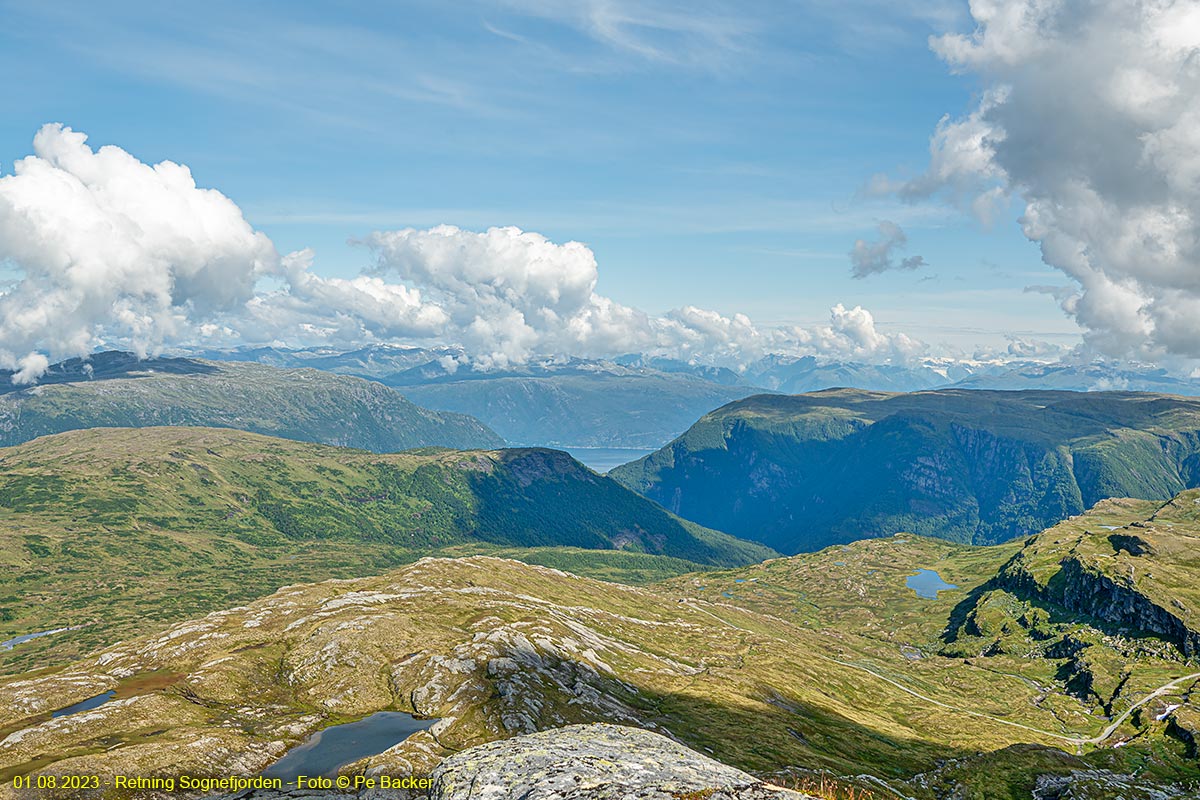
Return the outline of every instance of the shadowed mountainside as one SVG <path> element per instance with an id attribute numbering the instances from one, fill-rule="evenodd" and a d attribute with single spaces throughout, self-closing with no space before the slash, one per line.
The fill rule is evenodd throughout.
<path id="1" fill-rule="evenodd" d="M 758 396 L 735 402 L 704 416 L 686 433 L 656 453 L 611 471 L 614 478 L 683 517 L 790 552 L 814 550 L 830 544 L 905 531 L 984 545 L 1034 533 L 1112 496 L 1165 500 L 1200 481 L 1200 400 L 1153 394 L 946 390 L 901 394 L 832 390 L 797 396 Z"/>

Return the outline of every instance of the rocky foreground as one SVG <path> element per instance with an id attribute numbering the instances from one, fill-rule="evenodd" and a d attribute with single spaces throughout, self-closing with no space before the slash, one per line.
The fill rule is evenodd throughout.
<path id="1" fill-rule="evenodd" d="M 606 724 L 574 725 L 477 746 L 449 757 L 434 770 L 430 800 L 682 800 L 807 800 L 810 796 L 765 783 L 747 773 L 704 756 L 664 736 L 636 728 Z M 226 796 L 220 800 L 276 800 L 303 797 L 313 800 L 345 800 L 349 795 L 260 791 Z M 374 792 L 372 798 L 406 796 L 401 793 Z"/>

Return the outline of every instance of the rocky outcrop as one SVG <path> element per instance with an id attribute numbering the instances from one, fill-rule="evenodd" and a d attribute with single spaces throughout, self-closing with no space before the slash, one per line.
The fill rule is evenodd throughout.
<path id="1" fill-rule="evenodd" d="M 1045 585 L 1039 581 L 1024 567 L 1023 554 L 1019 554 L 1000 571 L 994 585 L 1012 592 L 1019 597 L 1032 598 L 1048 601 L 1074 612 L 1089 616 L 1102 623 L 1156 634 L 1177 645 L 1184 656 L 1190 658 L 1200 654 L 1200 632 L 1192 629 L 1177 615 L 1157 604 L 1134 586 L 1104 574 L 1073 557 L 1062 559 L 1056 578 Z"/>
<path id="2" fill-rule="evenodd" d="M 434 772 L 431 800 L 667 800 L 805 800 L 804 795 L 764 783 L 750 775 L 698 753 L 664 736 L 640 729 L 604 724 L 571 726 L 481 745 L 449 757 Z"/>
<path id="3" fill-rule="evenodd" d="M 1191 629 L 1177 616 L 1154 602 L 1135 588 L 1089 568 L 1075 559 L 1066 559 L 1062 566 L 1063 581 L 1062 604 L 1070 610 L 1086 614 L 1109 623 L 1158 634 L 1178 645 L 1185 656 L 1190 658 L 1200 653 L 1200 632 Z"/>
<path id="4" fill-rule="evenodd" d="M 428 800 L 817 800 L 810 796 L 765 783 L 751 775 L 696 752 L 664 736 L 643 729 L 606 724 L 574 725 L 480 745 L 448 757 L 434 770 Z M 256 790 L 209 800 L 349 800 L 355 798 L 410 800 L 418 795 L 408 791 L 372 789 L 358 795 L 335 791 Z"/>
<path id="5" fill-rule="evenodd" d="M 1032 793 L 1032 800 L 1112 800 L 1117 797 L 1123 800 L 1190 800 L 1195 797 L 1194 788 L 1159 784 L 1150 784 L 1140 778 L 1104 770 L 1080 770 L 1064 775 L 1042 775 L 1037 777 Z"/>

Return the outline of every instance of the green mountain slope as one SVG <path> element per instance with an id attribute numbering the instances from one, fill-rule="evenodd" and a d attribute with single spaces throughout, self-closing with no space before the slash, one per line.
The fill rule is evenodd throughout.
<path id="1" fill-rule="evenodd" d="M 227 427 L 294 439 L 387 452 L 424 446 L 467 448 L 502 446 L 502 439 L 475 418 L 421 408 L 394 391 L 374 382 L 308 369 L 282 369 L 258 364 L 202 361 L 191 359 L 156 359 L 140 362 L 126 353 L 104 353 L 86 362 L 77 360 L 53 367 L 40 385 L 23 388 L 0 386 L 0 445 L 17 444 L 47 434 L 92 427 L 142 427 L 172 425 Z"/>
<path id="2" fill-rule="evenodd" d="M 953 652 L 1004 652 L 1072 657 L 1100 652 L 1115 639 L 1137 635 L 1144 650 L 1158 653 L 1175 650 L 1187 658 L 1200 661 L 1200 501 L 1200 491 L 1191 490 L 1164 505 L 1142 501 L 1107 501 L 1096 507 L 1089 524 L 1076 519 L 1060 524 L 1028 540 L 994 577 L 965 599 L 944 635 Z M 1084 659 L 1071 667 L 1089 691 L 1101 682 L 1094 673 L 1112 665 Z M 1095 524 L 1096 511 L 1125 512 L 1137 518 L 1122 524 Z M 1122 670 L 1108 676 L 1115 687 Z"/>
<path id="3" fill-rule="evenodd" d="M 1193 735 L 1200 667 L 1177 646 L 1143 630 L 1114 631 L 1086 646 L 1095 662 L 1119 663 L 1120 679 L 1103 699 L 1077 689 L 1070 652 L 959 652 L 950 634 L 968 605 L 1021 556 L 1069 558 L 1084 530 L 1099 536 L 1154 516 L 1154 507 L 1134 501 L 1105 504 L 1031 541 L 981 548 L 914 536 L 889 537 L 730 570 L 689 575 L 637 589 L 495 558 L 427 559 L 378 577 L 287 587 L 269 597 L 126 642 L 65 668 L 0 681 L 0 778 L 29 774 L 252 774 L 317 729 L 389 709 L 441 718 L 436 727 L 346 769 L 352 773 L 425 774 L 441 757 L 482 742 L 573 723 L 615 722 L 658 730 L 726 763 L 786 782 L 823 770 L 842 777 L 846 796 L 924 800 L 1013 800 L 1052 786 L 1061 798 L 1188 798 L 1200 787 Z M 1151 571 L 1199 582 L 1193 559 L 1160 543 Z M 934 569 L 957 587 L 925 599 L 904 584 L 920 568 Z M 109 690 L 118 699 L 85 716 L 51 718 L 50 712 Z M 1200 535 L 1195 520 L 1173 520 L 1175 535 Z M 1083 614 L 1072 622 L 1076 633 L 1103 620 Z M 1137 592 L 1171 591 L 1147 578 Z"/>
<path id="4" fill-rule="evenodd" d="M 685 522 L 557 451 L 535 449 L 487 451 L 424 450 L 382 455 L 217 429 L 154 428 L 146 429 L 98 429 L 59 434 L 0 452 L 0 638 L 77 624 L 89 627 L 65 641 L 92 646 L 116 640 L 150 621 L 178 619 L 262 595 L 293 581 L 371 574 L 434 552 L 531 551 L 532 560 L 583 568 L 590 562 L 599 575 L 624 569 L 673 574 L 707 564 L 745 564 L 775 555 L 769 549 Z M 13 659 L 49 658 L 58 640 L 48 636 L 5 655 Z M 580 549 L 610 551 L 583 560 Z M 545 548 L 575 548 L 558 554 Z"/>
<path id="5" fill-rule="evenodd" d="M 979 544 L 993 543 L 1037 532 L 1110 496 L 1164 499 L 1200 482 L 1200 401 L 1172 396 L 1128 393 L 1016 392 L 946 390 L 901 394 L 832 390 L 799 396 L 759 396 L 735 402 L 704 416 L 686 433 L 656 453 L 612 471 L 614 478 L 684 517 L 789 552 L 813 550 L 831 544 L 904 531 Z"/>
<path id="6" fill-rule="evenodd" d="M 1041 774 L 1043 797 L 1159 797 L 1148 789 L 1158 780 L 1179 790 L 1164 797 L 1192 797 L 1200 788 L 1200 703 L 1200 660 L 1195 649 L 1200 623 L 1200 491 L 1188 491 L 1166 503 L 1125 499 L 1106 501 L 1027 540 L 980 548 L 908 534 L 862 541 L 740 569 L 672 578 L 663 584 L 688 601 L 715 603 L 782 618 L 847 643 L 845 663 L 858 663 L 936 700 L 938 687 L 957 687 L 960 699 L 945 703 L 995 718 L 1073 737 L 1050 748 L 1021 745 L 950 761 L 908 781 L 904 794 L 953 798 L 1029 798 Z M 921 570 L 931 570 L 952 587 L 922 598 L 907 582 Z M 903 669 L 886 663 L 883 654 L 903 656 Z M 853 645 L 855 635 L 874 645 Z"/>

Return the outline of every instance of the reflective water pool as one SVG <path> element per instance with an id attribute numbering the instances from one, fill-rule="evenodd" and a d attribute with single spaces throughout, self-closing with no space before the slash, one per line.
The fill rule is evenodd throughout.
<path id="1" fill-rule="evenodd" d="M 298 775 L 317 776 L 334 776 L 339 768 L 362 758 L 380 753 L 403 741 L 413 734 L 431 727 L 437 719 L 418 719 L 404 712 L 378 712 L 361 720 L 327 728 L 311 735 L 306 741 L 292 749 L 278 761 L 263 772 L 263 776 L 294 780 Z"/>
<path id="2" fill-rule="evenodd" d="M 67 716 L 96 708 L 113 699 L 115 695 L 115 691 L 108 691 L 84 700 L 72 705 L 55 711 L 51 713 L 52 718 Z"/>
<path id="3" fill-rule="evenodd" d="M 907 578 L 906 586 L 914 590 L 919 597 L 930 599 L 937 599 L 939 591 L 959 588 L 944 581 L 937 572 L 932 570 L 920 569 L 917 573 Z"/>

